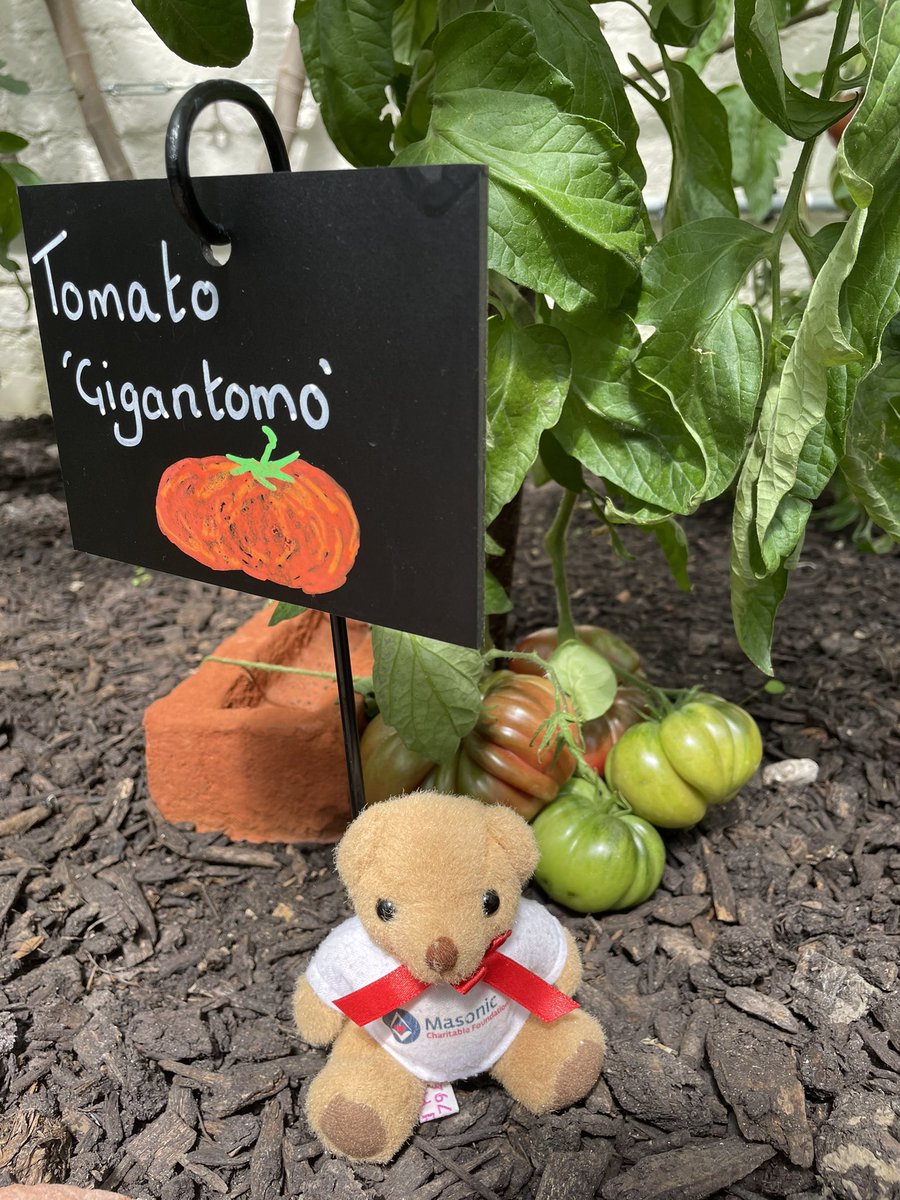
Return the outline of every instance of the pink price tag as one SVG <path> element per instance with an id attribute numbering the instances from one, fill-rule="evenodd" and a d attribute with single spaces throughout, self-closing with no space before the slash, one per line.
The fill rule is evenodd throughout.
<path id="1" fill-rule="evenodd" d="M 451 1115 L 459 1111 L 459 1106 L 451 1085 L 448 1083 L 439 1085 L 430 1085 L 426 1087 L 425 1095 L 419 1117 L 419 1122 L 423 1123 Z"/>

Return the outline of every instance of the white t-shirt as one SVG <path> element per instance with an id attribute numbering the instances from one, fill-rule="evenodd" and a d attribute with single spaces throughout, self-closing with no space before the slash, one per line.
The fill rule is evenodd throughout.
<path id="1" fill-rule="evenodd" d="M 364 1026 L 366 1032 L 412 1073 L 427 1083 L 453 1082 L 488 1070 L 511 1044 L 529 1015 L 528 1010 L 486 983 L 479 983 L 463 996 L 446 984 L 435 984 L 400 1008 Z M 306 979 L 317 996 L 337 1011 L 334 1001 L 395 970 L 401 963 L 373 944 L 357 916 L 336 927 L 318 948 L 306 971 Z M 544 907 L 533 901 L 521 900 L 511 936 L 499 950 L 549 983 L 555 983 L 566 963 L 567 946 L 562 926 Z"/>

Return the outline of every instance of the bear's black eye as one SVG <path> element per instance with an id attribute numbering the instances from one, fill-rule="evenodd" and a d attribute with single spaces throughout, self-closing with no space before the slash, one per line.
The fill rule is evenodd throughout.
<path id="1" fill-rule="evenodd" d="M 388 922 L 395 916 L 396 910 L 395 904 L 390 899 L 379 899 L 376 904 L 376 915 L 383 921 Z"/>
<path id="2" fill-rule="evenodd" d="M 485 916 L 490 916 L 497 912 L 500 906 L 500 899 L 495 890 L 491 889 L 485 892 L 482 901 L 483 912 Z"/>

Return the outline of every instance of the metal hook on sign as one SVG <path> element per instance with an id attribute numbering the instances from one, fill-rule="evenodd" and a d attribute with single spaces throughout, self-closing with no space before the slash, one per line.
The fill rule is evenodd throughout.
<path id="1" fill-rule="evenodd" d="M 168 125 L 165 141 L 166 172 L 176 207 L 192 230 L 208 245 L 228 245 L 231 240 L 227 230 L 220 224 L 209 219 L 200 207 L 189 171 L 189 145 L 192 128 L 201 111 L 210 104 L 222 101 L 231 101 L 246 109 L 254 119 L 263 137 L 274 172 L 291 170 L 289 157 L 275 116 L 260 95 L 248 86 L 233 80 L 209 80 L 196 85 L 186 92 L 174 109 Z"/>

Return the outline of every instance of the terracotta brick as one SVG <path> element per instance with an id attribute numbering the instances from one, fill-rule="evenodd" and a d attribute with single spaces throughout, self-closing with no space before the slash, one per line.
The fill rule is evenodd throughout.
<path id="1" fill-rule="evenodd" d="M 128 1200 L 122 1194 L 103 1190 L 85 1189 L 68 1185 L 45 1184 L 35 1185 L 24 1185 L 14 1184 L 0 1188 L 0 1200 Z"/>
<path id="2" fill-rule="evenodd" d="M 332 842 L 339 838 L 349 819 L 349 796 L 336 684 L 329 680 L 261 671 L 249 673 L 240 667 L 206 662 L 190 677 L 148 708 L 144 717 L 148 782 L 151 798 L 166 820 L 191 823 L 200 831 L 222 830 L 235 840 Z M 309 610 L 298 618 L 268 627 L 269 605 L 217 648 L 216 656 L 334 671 L 329 616 Z M 372 654 L 369 625 L 348 620 L 348 637 L 355 676 L 371 674 Z"/>

